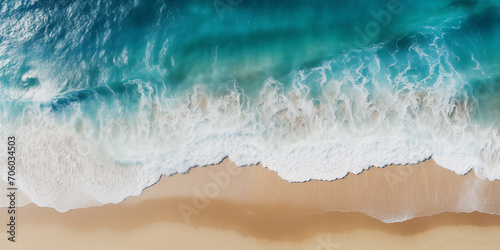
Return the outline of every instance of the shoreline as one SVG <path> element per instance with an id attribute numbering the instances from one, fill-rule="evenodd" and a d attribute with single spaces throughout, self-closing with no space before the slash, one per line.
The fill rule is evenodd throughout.
<path id="1" fill-rule="evenodd" d="M 371 167 L 357 174 L 351 173 L 342 178 L 333 181 L 317 180 L 312 180 L 304 182 L 289 182 L 283 179 L 275 172 L 260 164 L 238 167 L 226 157 L 220 164 L 194 167 L 185 173 L 168 176 L 162 176 L 154 186 L 155 191 L 151 191 L 147 187 L 139 196 L 141 201 L 156 198 L 185 197 L 197 196 L 211 199 L 211 190 L 215 190 L 215 197 L 225 200 L 258 204 L 263 200 L 268 204 L 285 204 L 297 206 L 297 212 L 321 213 L 333 211 L 359 212 L 388 223 L 448 212 L 472 212 L 476 211 L 494 215 L 500 215 L 500 198 L 496 195 L 495 190 L 500 190 L 500 180 L 490 181 L 488 179 L 480 180 L 473 170 L 462 176 L 439 166 L 431 158 L 417 164 L 395 165 L 389 165 L 382 167 Z M 393 215 L 403 211 L 409 211 L 413 214 L 399 213 L 400 219 L 393 220 L 383 215 L 384 208 L 390 209 Z M 217 178 L 228 179 L 228 183 L 222 185 Z M 132 203 L 137 200 L 131 197 L 124 200 Z M 375 202 L 375 205 L 386 206 L 373 209 L 374 204 L 369 202 Z M 184 187 L 180 191 L 177 187 Z"/>
<path id="2" fill-rule="evenodd" d="M 169 191 L 177 185 L 185 185 L 178 182 L 175 178 L 188 178 L 188 185 L 194 186 L 193 179 L 204 182 L 214 182 L 208 178 L 197 176 L 192 176 L 191 172 L 205 171 L 209 174 L 216 172 L 227 172 L 229 168 L 238 175 L 241 170 L 248 171 L 244 174 L 259 172 L 258 174 L 269 175 L 275 179 L 274 175 L 278 177 L 280 182 L 288 184 L 323 184 L 339 182 L 347 178 L 355 178 L 368 172 L 371 176 L 373 171 L 387 171 L 381 174 L 392 191 L 399 187 L 399 182 L 406 181 L 411 176 L 415 174 L 415 167 L 435 168 L 430 171 L 447 175 L 457 179 L 468 179 L 493 185 L 500 188 L 500 180 L 479 179 L 472 168 L 466 174 L 459 174 L 451 170 L 446 169 L 440 166 L 430 157 L 415 164 L 390 164 L 380 167 L 372 166 L 357 173 L 350 172 L 344 176 L 334 180 L 329 180 L 311 179 L 306 181 L 296 182 L 290 182 L 280 177 L 279 173 L 259 163 L 258 164 L 238 166 L 227 156 L 217 163 L 190 167 L 186 172 L 169 175 L 161 175 L 157 181 L 141 190 L 139 194 L 135 195 L 130 195 L 115 203 L 107 203 L 99 205 L 92 205 L 84 207 L 73 208 L 65 211 L 60 211 L 52 207 L 46 207 L 51 208 L 60 213 L 65 213 L 69 211 L 120 204 L 125 202 L 129 202 L 133 203 L 151 199 L 154 197 L 171 197 L 176 195 Z M 476 209 L 468 210 L 443 210 L 432 214 L 420 215 L 399 221 L 385 221 L 375 216 L 353 209 L 340 210 L 338 209 L 331 209 L 313 213 L 340 212 L 360 212 L 371 217 L 382 221 L 386 223 L 392 223 L 401 222 L 415 218 L 435 215 L 443 213 L 467 213 L 476 212 L 500 216 L 500 197 L 493 201 L 498 204 L 497 210 L 493 212 Z M 17 190 L 17 201 L 18 207 L 33 205 L 40 207 L 29 200 L 29 199 L 21 190 Z M 429 170 L 424 170 L 424 175 L 430 175 Z M 162 190 L 149 191 L 150 188 Z M 190 194 L 182 193 L 182 195 L 190 196 Z M 374 178 L 380 178 L 380 173 L 376 173 L 379 175 Z M 5 208 L 0 205 L 0 209 Z M 196 175 L 201 175 L 197 172 Z M 163 182 L 169 182 L 168 184 Z"/>
<path id="3" fill-rule="evenodd" d="M 457 187 L 464 187 L 480 196 L 478 200 L 490 202 L 484 207 L 497 212 L 500 208 L 500 200 L 494 195 L 500 186 L 500 181 L 479 180 L 472 172 L 461 176 L 438 166 L 431 160 L 416 165 L 390 166 L 368 169 L 357 175 L 349 173 L 345 178 L 333 181 L 311 181 L 303 183 L 290 183 L 282 179 L 274 172 L 259 165 L 237 167 L 228 158 L 218 165 L 192 168 L 188 173 L 162 177 L 155 185 L 144 190 L 141 195 L 130 197 L 118 204 L 108 204 L 98 207 L 74 209 L 61 213 L 52 208 L 38 206 L 31 204 L 18 208 L 18 243 L 7 242 L 4 233 L 0 238 L 0 246 L 6 245 L 14 249 L 36 248 L 40 249 L 59 248 L 70 245 L 83 248 L 102 249 L 116 248 L 131 249 L 142 247 L 161 249 L 168 245 L 178 249 L 231 249 L 245 245 L 242 249 L 327 249 L 324 244 L 332 244 L 331 249 L 400 249 L 411 244 L 424 249 L 481 246 L 486 249 L 492 249 L 500 244 L 500 215 L 476 212 L 466 213 L 444 212 L 428 216 L 422 215 L 403 222 L 386 223 L 361 212 L 326 211 L 326 208 L 335 209 L 358 206 L 360 210 L 370 208 L 374 211 L 392 211 L 416 204 L 425 212 L 431 212 L 444 206 L 461 204 L 460 199 L 463 189 L 451 194 L 445 193 Z M 0 211 L 2 215 L 7 213 L 4 206 Z M 386 201 L 400 197 L 391 203 Z M 4 224 L 6 216 L 0 216 Z M 448 198 L 440 201 L 444 194 Z M 424 189 L 432 195 L 424 194 Z M 168 238 L 175 234 L 177 238 Z"/>

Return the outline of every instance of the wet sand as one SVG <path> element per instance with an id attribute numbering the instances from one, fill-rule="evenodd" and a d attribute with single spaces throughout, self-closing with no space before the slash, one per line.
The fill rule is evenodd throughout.
<path id="1" fill-rule="evenodd" d="M 275 173 L 259 165 L 238 168 L 226 158 L 220 165 L 194 168 L 188 173 L 165 177 L 136 197 L 130 197 L 122 203 L 72 210 L 62 214 L 51 208 L 41 208 L 32 204 L 19 208 L 17 214 L 16 243 L 7 242 L 5 233 L 0 234 L 0 249 L 121 249 L 256 249 L 465 249 L 469 248 L 496 249 L 500 246 L 500 216 L 481 212 L 463 213 L 448 212 L 432 215 L 439 212 L 477 208 L 492 213 L 500 212 L 500 182 L 478 179 L 473 172 L 461 176 L 438 166 L 431 160 L 415 165 L 372 168 L 357 175 L 351 174 L 342 179 L 334 181 L 312 181 L 304 183 L 289 183 L 283 180 Z M 387 220 L 396 215 L 400 220 L 406 216 L 422 216 L 402 222 L 385 223 L 366 214 Z M 7 211 L 4 207 L 0 211 L 3 226 L 6 224 Z"/>

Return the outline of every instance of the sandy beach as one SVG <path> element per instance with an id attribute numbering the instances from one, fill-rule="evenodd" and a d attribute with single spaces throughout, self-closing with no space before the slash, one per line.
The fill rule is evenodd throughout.
<path id="1" fill-rule="evenodd" d="M 220 165 L 193 168 L 187 173 L 162 178 L 158 183 L 147 189 L 139 196 L 127 198 L 123 203 L 71 210 L 62 214 L 51 208 L 40 208 L 33 204 L 18 208 L 16 243 L 8 242 L 5 233 L 1 234 L 0 243 L 1 249 L 469 249 L 473 248 L 496 249 L 500 246 L 500 216 L 488 213 L 500 213 L 500 197 L 494 193 L 500 190 L 500 181 L 479 180 L 473 172 L 462 176 L 437 166 L 432 159 L 416 165 L 390 166 L 383 168 L 371 168 L 357 175 L 353 174 L 332 182 L 315 180 L 304 183 L 289 183 L 261 165 L 237 168 L 229 159 L 225 159 Z M 478 204 L 463 204 L 466 195 L 475 195 L 484 213 L 476 212 L 467 213 L 441 212 L 463 210 Z M 406 215 L 401 212 L 409 211 L 406 216 L 417 217 L 403 222 L 385 223 L 375 217 L 388 221 L 395 214 L 400 221 Z M 7 215 L 6 208 L 1 208 L 0 214 Z M 6 225 L 6 216 L 1 216 L 2 224 Z"/>

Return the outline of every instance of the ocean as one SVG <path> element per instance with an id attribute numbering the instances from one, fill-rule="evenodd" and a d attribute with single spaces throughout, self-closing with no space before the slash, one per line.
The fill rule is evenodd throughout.
<path id="1" fill-rule="evenodd" d="M 389 164 L 413 164 L 432 158 L 441 166 L 462 175 L 474 171 L 481 179 L 500 180 L 500 1 L 405 0 L 313 1 L 263 1 L 231 0 L 165 1 L 74 0 L 68 1 L 13 0 L 0 3 L 0 138 L 15 136 L 17 141 L 17 185 L 36 205 L 53 207 L 60 211 L 121 201 L 155 183 L 161 176 L 187 172 L 192 167 L 218 163 L 227 156 L 239 166 L 261 163 L 287 181 L 333 180 L 373 167 L 383 167 Z M 7 168 L 2 168 L 2 180 L 7 181 Z M 1 153 L 0 162 L 7 162 L 7 156 Z"/>

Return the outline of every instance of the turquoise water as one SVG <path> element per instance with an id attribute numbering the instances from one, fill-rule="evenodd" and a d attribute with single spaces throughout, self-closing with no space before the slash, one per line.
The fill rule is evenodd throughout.
<path id="1" fill-rule="evenodd" d="M 500 179 L 499 91 L 500 77 L 500 3 L 496 1 L 245 1 L 118 1 L 10 1 L 2 3 L 0 18 L 0 135 L 18 135 L 21 164 L 20 187 L 35 203 L 61 210 L 119 201 L 128 195 L 137 194 L 164 174 L 186 172 L 190 167 L 215 163 L 227 156 L 240 165 L 262 162 L 288 181 L 329 180 L 341 178 L 349 172 L 357 173 L 373 165 L 380 167 L 392 163 L 415 163 L 431 157 L 444 167 L 463 175 L 472 169 L 482 178 Z M 73 200 L 74 194 L 81 194 L 89 200 Z M 53 183 L 42 183 L 47 178 L 58 180 Z"/>

